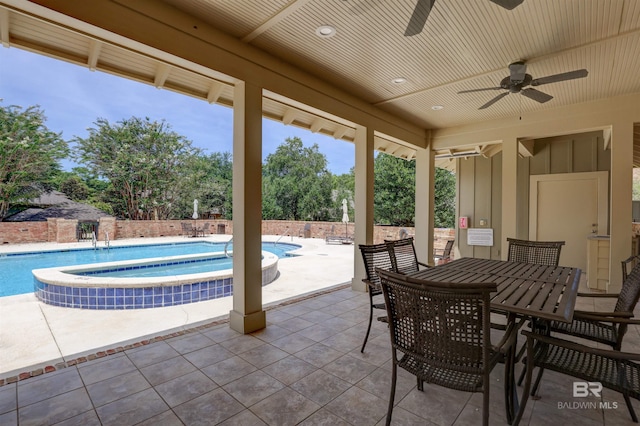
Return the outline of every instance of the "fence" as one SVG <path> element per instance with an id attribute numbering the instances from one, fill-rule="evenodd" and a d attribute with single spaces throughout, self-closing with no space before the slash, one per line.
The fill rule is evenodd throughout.
<path id="1" fill-rule="evenodd" d="M 47 222 L 0 222 L 0 244 L 13 244 L 47 242 L 65 243 L 78 241 L 78 233 L 79 225 L 78 220 L 60 219 L 48 219 Z M 101 241 L 105 240 L 105 233 L 108 232 L 110 240 L 134 238 L 151 238 L 167 236 L 182 236 L 182 228 L 181 223 L 186 222 L 193 224 L 195 220 L 150 220 L 140 221 L 118 220 L 114 218 L 101 218 L 99 222 L 97 239 Z M 328 235 L 338 235 L 353 236 L 355 225 L 351 223 L 347 224 L 335 222 L 320 222 L 264 220 L 262 224 L 262 235 L 275 235 L 292 236 L 306 238 L 324 238 Z M 374 226 L 374 243 L 381 242 L 385 239 L 396 239 L 406 235 L 413 235 L 415 232 L 413 227 Z M 216 219 L 205 220 L 199 219 L 196 223 L 200 226 L 205 223 L 209 223 L 211 232 L 231 235 L 233 231 L 233 224 L 232 220 Z M 443 248 L 447 240 L 454 238 L 454 229 L 434 229 L 436 248 Z"/>

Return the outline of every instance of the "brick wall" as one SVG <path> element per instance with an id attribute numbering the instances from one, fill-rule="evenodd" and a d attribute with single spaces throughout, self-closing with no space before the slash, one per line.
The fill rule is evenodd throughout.
<path id="1" fill-rule="evenodd" d="M 44 242 L 77 242 L 77 220 L 57 219 L 48 219 L 48 222 L 0 222 L 0 243 L 5 244 Z M 193 224 L 194 220 L 176 220 L 122 221 L 111 218 L 101 218 L 98 230 L 98 241 L 104 241 L 108 231 L 110 240 L 133 238 L 150 238 L 166 236 L 182 236 L 182 222 Z M 327 222 L 282 221 L 268 220 L 262 222 L 262 235 L 282 235 L 309 238 L 324 238 L 328 235 L 346 235 L 353 236 L 355 225 L 351 222 L 345 227 L 344 223 Z M 410 236 L 415 234 L 414 227 L 374 226 L 374 243 L 378 243 L 386 239 L 397 239 L 406 233 Z M 209 233 L 231 235 L 233 231 L 232 220 L 197 220 L 198 227 L 210 223 Z M 443 248 L 447 239 L 453 239 L 455 234 L 454 229 L 434 229 L 435 240 L 434 244 L 436 248 Z"/>
<path id="2" fill-rule="evenodd" d="M 10 244 L 31 243 L 47 241 L 49 240 L 48 232 L 49 232 L 47 222 L 27 222 L 23 223 L 19 222 L 0 222 L 0 244 Z"/>

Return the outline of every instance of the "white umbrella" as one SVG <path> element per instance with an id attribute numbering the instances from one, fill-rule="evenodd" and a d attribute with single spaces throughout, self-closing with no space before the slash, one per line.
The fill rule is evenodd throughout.
<path id="1" fill-rule="evenodd" d="M 198 218 L 198 211 L 197 213 L 198 207 L 198 200 L 196 199 L 194 199 L 193 208 L 194 206 L 194 211 L 192 217 L 194 220 Z"/>
<path id="2" fill-rule="evenodd" d="M 342 206 L 343 212 L 342 222 L 345 223 L 345 236 L 349 237 L 348 236 L 348 232 L 347 227 L 349 220 L 348 213 L 347 200 L 343 198 L 342 202 Z"/>

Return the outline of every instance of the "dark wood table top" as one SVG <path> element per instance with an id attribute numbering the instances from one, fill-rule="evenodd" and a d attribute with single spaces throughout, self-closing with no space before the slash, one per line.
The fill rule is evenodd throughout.
<path id="1" fill-rule="evenodd" d="M 433 281 L 446 282 L 474 283 L 481 282 L 494 282 L 497 286 L 497 292 L 491 295 L 491 308 L 507 312 L 544 319 L 571 322 L 573 315 L 580 278 L 581 270 L 577 268 L 557 266 L 559 267 L 487 259 L 461 258 L 440 266 L 421 270 L 417 272 L 409 274 L 411 277 Z"/>

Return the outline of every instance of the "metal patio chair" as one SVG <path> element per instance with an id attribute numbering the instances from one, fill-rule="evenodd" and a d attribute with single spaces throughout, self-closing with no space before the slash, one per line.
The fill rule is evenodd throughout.
<path id="1" fill-rule="evenodd" d="M 508 249 L 508 261 L 528 263 L 553 266 L 558 266 L 561 249 L 565 242 L 563 241 L 533 241 L 510 238 L 506 238 L 509 244 Z"/>
<path id="2" fill-rule="evenodd" d="M 451 260 L 451 254 L 453 247 L 455 243 L 455 240 L 447 240 L 447 242 L 445 246 L 441 251 L 438 249 L 434 249 L 433 259 L 437 261 L 435 262 L 442 261 L 447 261 Z"/>
<path id="3" fill-rule="evenodd" d="M 525 370 L 528 374 L 521 404 L 525 405 L 528 397 L 531 380 L 531 373 L 534 368 L 547 369 L 571 376 L 585 381 L 589 383 L 597 383 L 606 388 L 622 393 L 630 415 L 633 421 L 637 423 L 638 419 L 630 400 L 631 396 L 640 401 L 640 354 L 600 349 L 527 331 L 522 331 L 527 339 L 527 366 Z M 516 419 L 517 424 L 524 410 L 520 410 Z M 536 394 L 534 389 L 531 395 Z"/>
<path id="4" fill-rule="evenodd" d="M 393 259 L 394 267 L 394 271 L 399 273 L 406 274 L 413 272 L 417 272 L 421 267 L 430 267 L 428 264 L 418 261 L 415 249 L 413 236 L 406 238 L 395 240 L 385 240 L 385 243 L 390 244 L 390 251 Z"/>
<path id="5" fill-rule="evenodd" d="M 532 328 L 534 332 L 547 334 L 551 333 L 568 335 L 596 343 L 608 345 L 615 351 L 620 351 L 626 333 L 629 325 L 640 325 L 640 320 L 633 319 L 635 307 L 640 297 L 640 264 L 636 264 L 624 281 L 619 294 L 587 293 L 578 293 L 578 297 L 605 298 L 617 298 L 616 304 L 613 311 L 606 312 L 574 311 L 573 321 L 569 323 L 554 321 L 538 324 Z M 545 368 L 540 368 L 532 390 L 532 395 L 536 393 Z M 519 383 L 523 380 L 522 374 Z"/>
<path id="6" fill-rule="evenodd" d="M 433 282 L 409 277 L 405 275 L 378 269 L 378 273 L 388 315 L 392 350 L 392 378 L 386 424 L 390 425 L 393 411 L 398 367 L 402 368 L 417 377 L 417 386 L 420 391 L 424 390 L 424 382 L 431 383 L 453 389 L 470 392 L 483 392 L 483 424 L 487 426 L 489 417 L 489 405 L 490 373 L 499 361 L 510 359 L 505 356 L 515 340 L 516 333 L 507 333 L 498 346 L 491 346 L 489 314 L 490 293 L 496 290 L 496 283 L 451 283 Z M 505 399 L 511 390 L 505 385 Z M 508 367 L 505 365 L 505 383 L 507 379 Z"/>
<path id="7" fill-rule="evenodd" d="M 370 333 L 373 317 L 373 309 L 385 309 L 384 303 L 374 303 L 374 297 L 382 295 L 380 284 L 380 278 L 376 272 L 376 268 L 388 270 L 393 270 L 393 266 L 392 255 L 389 244 L 384 243 L 382 244 L 368 245 L 360 244 L 359 246 L 363 259 L 367 277 L 362 281 L 367 284 L 370 304 L 369 316 L 369 320 L 366 334 L 361 349 L 363 353 Z M 386 317 L 382 317 L 378 319 L 386 322 Z"/>

